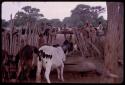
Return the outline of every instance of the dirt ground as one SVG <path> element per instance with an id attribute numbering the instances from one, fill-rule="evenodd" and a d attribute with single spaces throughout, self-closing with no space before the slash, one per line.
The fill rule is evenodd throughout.
<path id="1" fill-rule="evenodd" d="M 65 71 L 64 76 L 65 81 L 63 82 L 62 81 L 57 79 L 57 74 L 54 75 L 54 73 L 50 75 L 51 82 L 53 83 L 93 83 L 98 82 L 97 76 L 98 77 L 100 77 L 95 74 L 90 73 L 88 74 L 83 73 L 83 76 L 81 76 L 81 74 L 77 72 L 78 73 L 74 72 L 66 72 Z M 44 83 L 46 83 L 46 80 L 44 79 L 41 81 Z M 90 80 L 91 80 L 91 81 L 90 82 Z"/>
<path id="2" fill-rule="evenodd" d="M 78 73 L 74 72 L 64 72 L 64 82 L 58 79 L 57 77 L 57 73 L 56 72 L 52 72 L 50 76 L 51 83 L 100 83 L 104 82 L 105 83 L 102 78 L 104 77 L 98 75 L 93 72 L 82 73 L 84 74 L 82 76 L 81 74 L 77 72 Z M 41 79 L 42 77 L 41 82 L 42 83 L 47 83 L 46 79 L 42 76 Z M 32 80 L 28 82 L 29 83 L 35 83 L 35 80 Z M 20 82 L 17 83 L 27 83 L 27 82 L 28 81 L 24 81 Z M 116 80 L 119 82 L 120 82 L 120 79 Z M 12 83 L 15 83 L 11 81 L 9 81 Z"/>
<path id="3" fill-rule="evenodd" d="M 103 81 L 104 77 L 103 76 L 96 74 L 97 73 L 93 71 L 89 72 L 82 72 L 84 73 L 76 72 L 64 72 L 64 81 L 62 81 L 57 78 L 57 74 L 56 70 L 52 71 L 51 70 L 50 77 L 50 81 L 53 83 L 105 83 L 105 81 L 110 79 L 111 78 L 107 78 L 104 80 Z M 122 72 L 123 68 L 120 68 L 119 70 L 118 68 L 119 74 L 117 75 L 121 76 L 117 79 L 116 78 L 116 82 L 120 83 L 123 82 L 123 75 L 122 77 L 123 73 L 123 70 Z M 43 75 L 44 75 L 42 72 L 41 79 L 41 83 L 47 83 L 47 82 Z M 28 82 L 29 83 L 35 83 L 35 79 L 33 79 Z M 18 82 L 21 83 L 27 83 L 27 81 L 20 81 L 22 82 Z M 94 59 L 92 57 L 91 60 L 93 60 L 93 62 L 95 62 L 97 62 L 97 60 L 94 61 Z M 9 81 L 13 83 L 15 82 L 13 81 Z"/>
<path id="4" fill-rule="evenodd" d="M 57 77 L 57 73 L 55 72 L 51 72 L 50 79 L 52 83 L 99 83 L 100 76 L 99 76 L 92 72 L 86 73 L 82 73 L 84 75 L 80 75 L 82 74 L 78 72 L 77 73 L 75 72 L 64 72 L 64 81 L 59 80 Z M 41 77 L 41 83 L 47 83 L 47 82 L 43 75 Z M 34 80 L 30 80 L 29 83 L 35 83 L 35 78 Z M 22 80 L 24 81 L 20 81 L 19 83 L 25 83 L 28 81 Z M 14 81 L 12 80 L 8 82 L 14 83 Z"/>

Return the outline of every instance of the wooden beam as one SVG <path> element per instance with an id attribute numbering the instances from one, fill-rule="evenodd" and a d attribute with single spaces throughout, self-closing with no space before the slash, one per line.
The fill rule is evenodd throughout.
<path id="1" fill-rule="evenodd" d="M 77 64 L 72 65 L 70 64 L 65 64 L 64 71 L 70 71 L 79 72 L 92 71 L 96 70 L 96 65 L 94 63 L 85 61 Z"/>

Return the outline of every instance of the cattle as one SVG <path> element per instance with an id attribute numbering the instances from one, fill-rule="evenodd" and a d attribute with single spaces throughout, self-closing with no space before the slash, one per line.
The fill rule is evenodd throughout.
<path id="1" fill-rule="evenodd" d="M 71 54 L 72 51 L 73 53 L 74 47 L 73 43 L 67 40 L 66 39 L 63 43 L 62 47 L 64 51 L 64 52 L 66 55 Z"/>
<path id="2" fill-rule="evenodd" d="M 62 47 L 63 49 L 65 54 L 67 55 L 71 55 L 72 53 L 76 51 L 80 51 L 80 50 L 77 44 L 73 43 L 71 40 L 67 40 L 67 39 L 63 42 Z"/>
<path id="3" fill-rule="evenodd" d="M 29 80 L 29 74 L 32 69 L 34 64 L 33 63 L 33 55 L 34 53 L 38 55 L 39 57 L 38 50 L 36 47 L 28 45 L 27 45 L 25 46 L 19 51 L 15 57 L 15 62 L 17 63 L 18 69 L 16 77 L 16 80 L 18 80 L 19 76 L 22 71 L 27 70 L 26 78 Z"/>
<path id="4" fill-rule="evenodd" d="M 44 75 L 48 83 L 51 83 L 50 78 L 49 80 L 50 71 L 54 69 L 56 69 L 58 74 L 58 79 L 62 79 L 60 80 L 64 81 L 63 75 L 64 63 L 65 59 L 66 61 L 66 57 L 64 52 L 61 46 L 56 45 L 55 47 L 53 46 L 43 45 L 45 46 L 40 47 L 39 50 L 39 54 L 41 57 L 41 62 L 38 58 L 37 61 L 38 59 L 37 66 L 36 81 L 36 82 L 40 82 L 41 77 L 40 76 L 41 71 L 42 67 L 45 69 L 45 74 Z"/>

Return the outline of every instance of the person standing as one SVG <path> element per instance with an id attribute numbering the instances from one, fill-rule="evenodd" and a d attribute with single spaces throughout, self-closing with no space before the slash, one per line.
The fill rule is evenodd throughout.
<path id="1" fill-rule="evenodd" d="M 99 22 L 99 26 L 97 28 L 97 35 L 100 36 L 104 34 L 103 27 L 101 22 Z"/>

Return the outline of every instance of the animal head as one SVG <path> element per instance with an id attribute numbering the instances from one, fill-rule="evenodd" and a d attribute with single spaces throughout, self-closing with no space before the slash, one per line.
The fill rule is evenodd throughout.
<path id="1" fill-rule="evenodd" d="M 65 40 L 62 46 L 62 47 L 64 51 L 64 53 L 68 52 L 73 51 L 73 43 L 67 40 Z"/>

